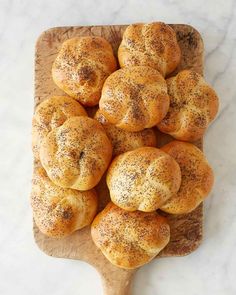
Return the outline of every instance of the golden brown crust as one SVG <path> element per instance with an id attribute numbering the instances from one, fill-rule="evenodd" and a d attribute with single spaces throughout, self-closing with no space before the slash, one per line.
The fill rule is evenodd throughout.
<path id="1" fill-rule="evenodd" d="M 187 141 L 195 141 L 202 137 L 208 126 L 215 117 L 218 110 L 218 98 L 215 92 L 205 81 L 202 76 L 195 72 L 190 70 L 184 70 L 177 74 L 178 75 L 167 80 L 168 92 L 170 99 L 170 108 L 165 118 L 158 124 L 158 128 L 163 132 L 171 135 L 177 139 Z"/>
<path id="2" fill-rule="evenodd" d="M 75 190 L 62 188 L 54 184 L 48 177 L 45 170 L 39 166 L 34 169 L 34 173 L 32 182 L 31 201 L 34 219 L 36 224 L 40 230 L 42 232 L 46 235 L 52 237 L 61 238 L 70 234 L 75 231 L 88 225 L 92 222 L 97 210 L 97 196 L 95 190 L 86 191 L 82 192 Z"/>
<path id="3" fill-rule="evenodd" d="M 88 116 L 84 108 L 77 101 L 70 97 L 66 96 L 52 96 L 46 100 L 41 103 L 37 108 L 33 117 L 32 124 L 32 146 L 33 152 L 35 159 L 39 160 L 39 151 L 41 143 L 44 137 L 53 129 L 62 125 L 69 117 L 78 116 Z"/>
<path id="4" fill-rule="evenodd" d="M 112 154 L 112 146 L 101 124 L 95 120 L 90 118 L 81 116 L 82 117 L 74 117 L 70 118 L 61 126 L 52 130 L 42 142 L 40 150 L 40 159 L 42 164 L 51 180 L 56 184 L 62 187 L 78 189 L 79 190 L 87 190 L 93 188 L 98 183 L 109 164 Z"/>
<path id="5" fill-rule="evenodd" d="M 175 160 L 167 154 L 157 148 L 149 147 L 143 147 L 123 154 L 115 158 L 108 169 L 107 176 L 107 184 L 110 191 L 111 200 L 118 206 L 126 210 L 131 211 L 138 210 L 146 212 L 150 212 L 156 210 L 177 192 L 180 186 L 181 179 L 181 175 L 179 166 Z"/>
<path id="6" fill-rule="evenodd" d="M 161 148 L 163 151 L 167 153 L 175 159 L 179 165 L 181 170 L 182 178 L 181 185 L 179 190 L 176 195 L 170 198 L 160 209 L 166 212 L 174 214 L 183 214 L 188 213 L 194 210 L 207 196 L 210 192 L 213 185 L 214 179 L 213 172 L 201 150 L 200 150 L 195 146 L 193 144 L 184 142 L 177 141 L 173 141 L 166 145 Z"/>
<path id="7" fill-rule="evenodd" d="M 84 105 L 91 106 L 98 104 L 100 97 L 103 84 L 105 80 L 112 72 L 116 70 L 117 66 L 115 57 L 114 57 L 112 48 L 108 41 L 101 37 L 93 36 L 88 36 L 84 37 L 78 37 L 70 39 L 64 42 L 57 56 L 52 68 L 52 76 L 54 81 L 57 86 L 69 95 L 79 101 Z"/>
<path id="8" fill-rule="evenodd" d="M 170 236 L 170 228 L 165 218 L 160 216 L 156 212 L 146 213 L 138 211 L 133 212 L 129 212 L 122 209 L 110 202 L 102 212 L 97 215 L 92 224 L 91 231 L 93 241 L 111 263 L 121 268 L 130 269 L 139 267 L 147 263 L 151 260 L 168 244 Z"/>
<path id="9" fill-rule="evenodd" d="M 147 146 L 151 146 L 155 147 L 156 145 L 156 137 L 155 133 L 152 128 L 141 130 L 143 131 L 135 132 L 130 132 L 119 128 L 114 125 L 109 123 L 102 113 L 98 110 L 94 118 L 100 122 L 103 126 L 105 130 L 107 135 L 111 142 L 113 147 L 113 156 L 116 156 L 125 152 L 133 150 L 140 147 Z"/>
<path id="10" fill-rule="evenodd" d="M 165 81 L 158 71 L 152 68 L 143 66 L 137 66 L 135 67 L 130 67 L 118 70 L 109 76 L 105 82 L 102 91 L 102 95 L 99 104 L 100 111 L 106 118 L 109 122 L 115 125 L 119 128 L 129 131 L 134 132 L 140 131 L 146 128 L 151 128 L 164 118 L 169 108 L 169 97 L 167 93 L 167 86 Z"/>
<path id="11" fill-rule="evenodd" d="M 141 24 L 143 23 L 129 25 L 126 29 L 124 33 L 122 41 L 118 50 L 118 57 L 121 68 L 123 67 L 140 65 L 152 67 L 160 72 L 164 77 L 174 71 L 177 66 L 180 62 L 181 54 L 180 48 L 177 42 L 175 31 L 169 26 L 161 22 L 154 22 L 147 24 Z"/>

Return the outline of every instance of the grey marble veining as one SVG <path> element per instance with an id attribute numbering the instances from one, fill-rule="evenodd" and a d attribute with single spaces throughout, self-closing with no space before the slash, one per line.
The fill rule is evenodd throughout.
<path id="1" fill-rule="evenodd" d="M 170 23 L 185 23 L 193 25 L 201 32 L 205 45 L 205 79 L 214 86 L 220 98 L 220 110 L 217 118 L 208 130 L 205 140 L 205 152 L 215 172 L 215 185 L 210 197 L 205 201 L 204 239 L 200 248 L 189 256 L 178 258 L 165 258 L 156 260 L 139 270 L 134 280 L 133 295 L 180 295 L 184 294 L 193 295 L 205 294 L 224 295 L 236 295 L 235 279 L 236 275 L 236 162 L 236 43 L 236 0 L 203 1 L 185 0 L 180 1 L 170 0 L 148 1 L 136 0 L 96 1 L 76 0 L 60 1 L 0 0 L 0 163 L 0 294 L 9 295 L 15 294 L 30 295 L 52 294 L 56 295 L 73 294 L 102 294 L 102 288 L 99 276 L 92 267 L 82 262 L 50 258 L 38 250 L 33 240 L 31 225 L 32 216 L 29 202 L 30 182 L 32 170 L 32 156 L 30 150 L 31 119 L 33 107 L 33 72 L 34 44 L 39 34 L 48 27 L 69 25 L 116 24 L 160 20 Z"/>

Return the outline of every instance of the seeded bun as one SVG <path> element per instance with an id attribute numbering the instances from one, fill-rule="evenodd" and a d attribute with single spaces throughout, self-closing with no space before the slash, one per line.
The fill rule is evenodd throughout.
<path id="1" fill-rule="evenodd" d="M 190 70 L 185 70 L 178 73 L 178 75 L 167 80 L 168 92 L 170 99 L 170 107 L 168 112 L 164 119 L 157 125 L 161 132 L 167 133 L 177 139 L 185 141 L 195 141 L 202 137 L 211 121 L 215 118 L 218 110 L 218 98 L 215 92 L 205 81 L 202 76 L 195 72 Z"/>
<path id="2" fill-rule="evenodd" d="M 35 222 L 41 232 L 50 237 L 61 238 L 70 234 L 75 231 L 88 225 L 92 222 L 97 210 L 97 198 L 95 190 L 91 190 L 83 192 L 75 190 L 62 188 L 54 184 L 48 177 L 45 171 L 42 167 L 39 166 L 35 168 L 32 182 L 31 203 Z"/>
<path id="3" fill-rule="evenodd" d="M 152 68 L 144 66 L 138 66 L 134 67 L 130 67 L 118 70 L 109 76 L 105 82 L 102 91 L 102 95 L 99 104 L 100 111 L 110 123 L 116 125 L 116 127 L 132 132 L 140 131 L 144 129 L 153 127 L 163 119 L 167 113 L 169 106 L 169 97 L 167 93 L 167 86 L 165 81 L 159 72 Z"/>
<path id="4" fill-rule="evenodd" d="M 160 207 L 161 210 L 172 214 L 183 214 L 188 213 L 192 211 L 207 197 L 210 192 L 213 185 L 214 179 L 213 172 L 201 150 L 200 150 L 195 146 L 193 144 L 184 142 L 177 141 L 173 141 L 163 147 L 160 149 L 167 153 L 176 160 L 180 167 L 181 171 L 182 179 L 181 184 L 179 190 L 175 195 L 168 199 L 166 203 Z"/>
<path id="5" fill-rule="evenodd" d="M 111 45 L 104 38 L 96 36 L 88 36 L 84 37 L 78 37 L 70 39 L 64 42 L 53 64 L 52 71 L 52 78 L 57 86 L 70 96 L 76 99 L 83 104 L 87 106 L 95 106 L 99 101 L 102 87 L 105 80 L 113 71 L 115 71 L 117 66 Z"/>
<path id="6" fill-rule="evenodd" d="M 98 110 L 94 118 L 100 122 L 103 126 L 105 130 L 107 135 L 111 142 L 113 147 L 113 156 L 116 156 L 125 152 L 133 150 L 140 147 L 147 146 L 151 146 L 155 147 L 156 145 L 156 137 L 155 133 L 152 128 L 141 130 L 143 131 L 135 132 L 130 132 L 119 128 L 114 125 L 109 123 L 102 113 Z"/>
<path id="7" fill-rule="evenodd" d="M 122 209 L 110 202 L 102 212 L 97 215 L 92 224 L 91 229 L 91 233 L 93 241 L 111 263 L 119 267 L 127 269 L 131 269 L 139 267 L 149 262 L 168 244 L 170 237 L 170 228 L 165 218 L 160 216 L 156 212 L 146 213 L 138 211 L 133 212 L 129 212 Z"/>
<path id="8" fill-rule="evenodd" d="M 159 208 L 170 198 L 176 194 L 180 186 L 181 180 L 181 174 L 179 166 L 175 160 L 167 154 L 159 149 L 152 147 L 142 147 L 118 156 L 114 159 L 109 168 L 107 174 L 107 183 L 110 193 L 111 200 L 118 206 L 125 210 L 132 211 L 138 210 L 146 212 L 154 211 Z"/>
<path id="9" fill-rule="evenodd" d="M 32 122 L 32 146 L 33 152 L 35 159 L 39 160 L 39 154 L 40 146 L 44 138 L 51 130 L 62 125 L 68 118 L 76 116 L 88 116 L 84 108 L 77 101 L 70 97 L 66 96 L 52 96 L 41 103 L 36 109 Z"/>
<path id="10" fill-rule="evenodd" d="M 43 141 L 40 150 L 40 160 L 50 179 L 56 184 L 62 187 L 83 190 L 88 190 L 97 185 L 108 166 L 112 155 L 112 146 L 101 124 L 96 120 L 86 117 L 81 116 L 70 118 L 61 126 L 52 130 Z"/>
<path id="11" fill-rule="evenodd" d="M 129 25 L 126 29 L 123 35 L 123 38 L 118 50 L 118 57 L 121 68 L 140 65 L 152 67 L 160 72 L 164 77 L 174 71 L 180 62 L 181 54 L 179 46 L 177 42 L 175 31 L 168 25 L 161 22 L 155 22 L 147 24 L 141 24 L 143 23 Z"/>

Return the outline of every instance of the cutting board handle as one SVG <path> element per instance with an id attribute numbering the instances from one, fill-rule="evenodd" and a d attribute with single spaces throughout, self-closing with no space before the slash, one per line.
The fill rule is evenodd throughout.
<path id="1" fill-rule="evenodd" d="M 104 293 L 104 295 L 131 295 L 131 287 L 132 277 L 135 271 L 136 270 L 126 270 L 118 269 L 118 268 L 112 272 L 108 273 L 107 271 L 100 273 L 102 278 Z"/>

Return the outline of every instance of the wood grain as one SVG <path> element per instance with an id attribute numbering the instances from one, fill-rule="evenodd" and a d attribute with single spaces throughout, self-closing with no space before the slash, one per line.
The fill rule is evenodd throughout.
<path id="1" fill-rule="evenodd" d="M 95 267 L 101 275 L 104 287 L 104 294 L 109 295 L 126 295 L 130 294 L 130 290 L 131 278 L 136 270 L 123 270 L 112 265 L 102 254 L 100 250 L 96 248 L 91 239 L 90 230 L 90 226 L 76 232 L 70 236 L 60 240 L 49 238 L 42 234 L 34 224 L 34 234 L 35 240 L 40 249 L 50 256 L 84 260 Z M 114 26 L 74 27 L 65 27 L 53 28 L 43 32 L 37 41 L 35 56 L 35 107 L 41 102 L 52 95 L 62 95 L 63 93 L 53 82 L 51 76 L 51 66 L 63 41 L 76 36 L 94 35 L 106 38 L 112 45 L 115 53 L 116 53 L 126 25 L 117 25 Z M 181 215 L 170 215 L 162 213 L 168 218 L 171 229 L 171 239 L 168 245 L 157 257 L 179 256 L 186 255 L 190 253 L 198 247 L 202 238 L 202 223 L 203 213 L 201 204 L 198 208 L 189 214 Z M 203 43 L 200 34 L 193 27 L 186 25 L 171 25 L 176 32 L 178 40 L 182 53 L 182 57 L 181 62 L 177 69 L 172 75 L 183 69 L 193 69 L 203 75 Z M 157 132 L 159 147 L 173 139 L 169 136 L 157 131 Z M 202 140 L 195 143 L 198 147 L 202 148 Z M 96 108 L 90 108 L 89 113 L 93 114 Z"/>

